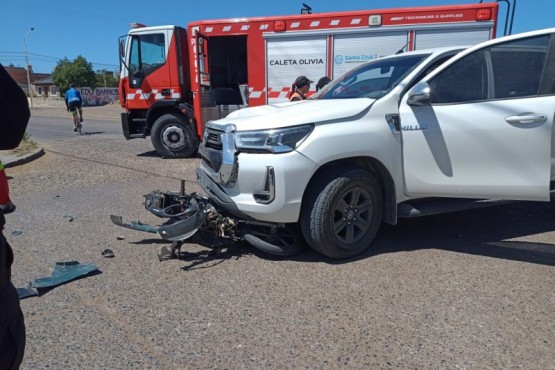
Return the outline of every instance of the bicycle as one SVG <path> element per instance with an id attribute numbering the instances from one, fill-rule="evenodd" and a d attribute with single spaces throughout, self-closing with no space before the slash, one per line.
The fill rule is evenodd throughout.
<path id="1" fill-rule="evenodd" d="M 82 119 L 80 114 L 79 113 L 79 108 L 75 107 L 76 108 L 72 111 L 70 111 L 73 116 L 73 118 L 74 124 L 77 129 L 77 131 L 75 131 L 79 133 L 79 135 L 82 135 L 82 126 L 81 121 Z"/>

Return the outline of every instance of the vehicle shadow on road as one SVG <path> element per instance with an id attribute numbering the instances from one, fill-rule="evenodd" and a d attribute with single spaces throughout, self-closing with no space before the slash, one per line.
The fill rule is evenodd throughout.
<path id="1" fill-rule="evenodd" d="M 106 132 L 104 131 L 82 131 L 81 137 L 82 136 L 90 136 L 103 134 Z"/>
<path id="2" fill-rule="evenodd" d="M 407 219 L 400 219 L 396 226 L 383 224 L 371 248 L 362 254 L 353 258 L 340 261 L 329 259 L 309 249 L 292 258 L 301 262 L 324 262 L 332 264 L 344 264 L 382 254 L 414 251 L 428 249 L 434 249 L 544 265 L 555 266 L 555 244 L 529 240 L 539 238 L 531 236 L 555 231 L 555 204 L 544 203 L 523 202 L 475 210 L 451 213 L 440 215 Z M 511 240 L 517 238 L 522 240 Z"/>
<path id="3" fill-rule="evenodd" d="M 345 264 L 379 255 L 433 249 L 544 265 L 555 266 L 555 244 L 526 240 L 510 240 L 518 238 L 531 239 L 534 235 L 555 232 L 555 204 L 545 203 L 522 202 L 479 209 L 418 218 L 400 219 L 396 226 L 383 224 L 372 246 L 365 252 L 353 258 L 342 260 L 335 260 L 319 254 L 308 247 L 295 256 L 276 256 L 258 250 L 245 242 L 239 242 L 218 246 L 211 245 L 210 241 L 204 242 L 193 240 L 183 244 L 178 259 L 186 263 L 181 269 L 187 271 L 212 267 L 226 261 L 250 255 L 269 260 L 287 260 L 311 263 L 316 262 L 332 264 Z M 151 238 L 133 242 L 131 244 L 169 244 L 167 240 Z M 188 244 L 196 245 L 193 251 L 189 251 Z M 198 246 L 203 247 L 199 252 Z"/>
<path id="4" fill-rule="evenodd" d="M 203 246 L 207 248 L 200 251 L 191 252 L 186 250 L 187 244 L 184 244 L 180 253 L 179 254 L 179 260 L 187 264 L 180 268 L 184 271 L 189 271 L 210 268 L 229 260 L 236 259 L 252 254 L 252 250 L 248 249 L 245 243 L 236 243 L 220 247 L 213 247 Z"/>
<path id="5" fill-rule="evenodd" d="M 161 155 L 156 152 L 156 150 L 151 150 L 153 151 L 149 151 L 137 154 L 138 157 L 160 158 L 164 158 Z M 196 151 L 187 157 L 185 158 L 197 158 L 198 156 L 197 152 Z M 176 160 L 180 160 L 183 158 L 170 158 L 168 157 L 163 159 L 169 160 L 173 159 Z"/>
<path id="6" fill-rule="evenodd" d="M 141 245 L 152 244 L 171 244 L 171 242 L 166 241 L 168 240 L 151 238 L 149 239 L 144 239 L 137 241 L 129 242 L 129 244 Z"/>
<path id="7" fill-rule="evenodd" d="M 137 154 L 138 157 L 160 157 L 160 155 L 154 150 L 150 151 L 149 151 Z"/>

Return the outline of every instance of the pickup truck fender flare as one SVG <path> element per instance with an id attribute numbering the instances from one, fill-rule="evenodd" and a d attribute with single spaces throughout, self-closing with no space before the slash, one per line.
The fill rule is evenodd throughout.
<path id="1" fill-rule="evenodd" d="M 381 180 L 384 196 L 384 222 L 394 225 L 397 224 L 398 213 L 397 210 L 397 204 L 396 189 L 395 184 L 391 175 L 387 169 L 379 161 L 373 161 L 373 171 L 378 175 L 380 182 Z"/>
<path id="2" fill-rule="evenodd" d="M 393 178 L 387 168 L 377 159 L 368 157 L 358 157 L 356 158 L 346 158 L 340 159 L 327 163 L 319 168 L 312 176 L 311 182 L 321 171 L 330 166 L 334 166 L 338 165 L 342 166 L 349 165 L 354 165 L 357 167 L 368 170 L 374 173 L 382 185 L 384 200 L 384 222 L 394 225 L 397 223 L 398 214 L 397 207 L 396 187 Z"/>

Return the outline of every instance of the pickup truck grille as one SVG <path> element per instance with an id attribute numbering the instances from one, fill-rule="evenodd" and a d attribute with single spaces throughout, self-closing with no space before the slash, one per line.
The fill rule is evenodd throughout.
<path id="1" fill-rule="evenodd" d="M 210 130 L 207 130 L 206 140 L 205 145 L 208 147 L 215 149 L 221 150 L 222 148 L 220 133 L 218 132 L 214 132 Z"/>
<path id="2" fill-rule="evenodd" d="M 222 132 L 210 129 L 206 129 L 206 133 L 205 133 L 201 147 L 200 153 L 202 161 L 210 168 L 216 172 L 218 172 L 221 166 L 223 157 L 222 148 L 221 136 Z"/>
<path id="3" fill-rule="evenodd" d="M 215 181 L 224 186 L 233 186 L 238 176 L 238 165 L 236 157 L 237 153 L 234 141 L 234 136 L 235 126 L 231 125 L 226 125 L 223 130 L 217 130 L 207 127 L 201 144 L 199 148 L 199 153 L 202 161 L 201 166 L 207 170 L 209 176 Z"/>

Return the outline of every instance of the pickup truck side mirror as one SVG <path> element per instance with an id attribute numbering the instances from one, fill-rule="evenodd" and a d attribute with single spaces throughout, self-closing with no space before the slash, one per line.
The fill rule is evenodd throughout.
<path id="1" fill-rule="evenodd" d="M 407 100 L 407 104 L 413 106 L 422 106 L 430 104 L 431 95 L 431 91 L 430 87 L 427 82 L 419 82 L 409 91 L 409 95 Z"/>

